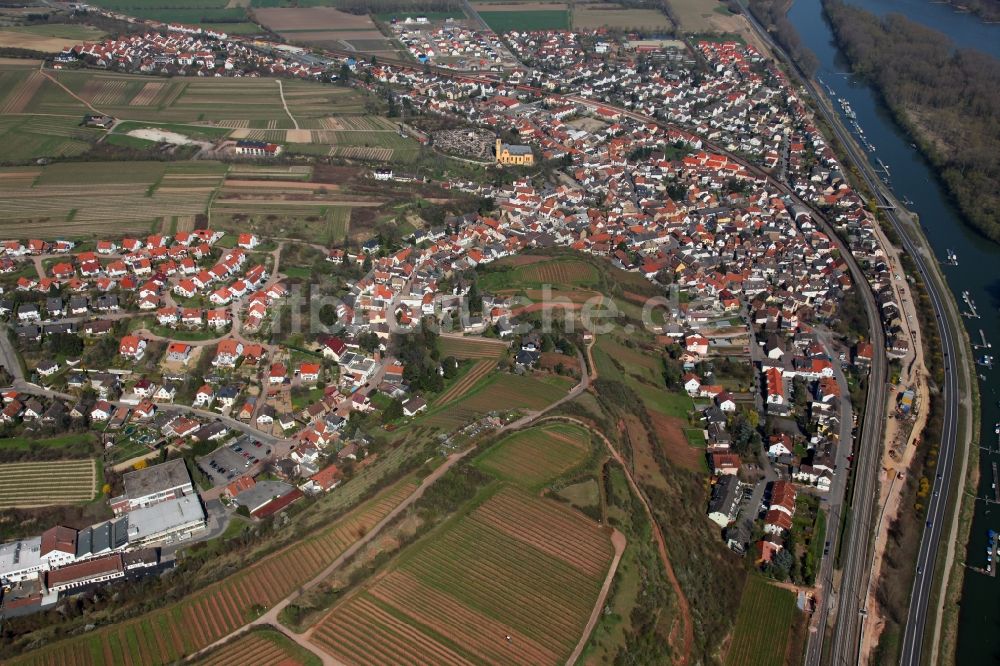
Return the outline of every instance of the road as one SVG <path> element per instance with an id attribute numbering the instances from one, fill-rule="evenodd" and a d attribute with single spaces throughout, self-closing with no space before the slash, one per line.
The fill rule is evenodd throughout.
<path id="1" fill-rule="evenodd" d="M 901 664 L 917 666 L 920 662 L 929 602 L 933 586 L 936 558 L 948 509 L 958 502 L 958 491 L 951 493 L 956 451 L 958 447 L 959 391 L 958 365 L 967 371 L 969 360 L 962 340 L 960 320 L 944 281 L 934 265 L 934 254 L 925 250 L 927 243 L 916 228 L 899 214 L 899 203 L 893 194 L 876 175 L 865 155 L 813 80 L 795 69 L 826 120 L 880 204 L 894 207 L 885 212 L 922 277 L 935 314 L 944 362 L 944 385 L 937 399 L 944 401 L 939 461 L 927 515 L 927 522 L 917 555 L 916 571 L 905 630 L 901 659 Z M 832 652 L 832 664 L 857 663 L 865 617 L 852 612 L 839 613 Z M 867 592 L 856 579 L 871 570 L 869 549 L 850 538 L 851 548 L 845 554 L 845 574 L 842 580 L 841 598 L 856 600 L 858 610 L 864 607 L 866 599 L 856 595 Z M 822 656 L 823 631 L 811 635 L 806 664 L 819 664 Z M 747 10 L 748 21 L 773 50 L 789 64 L 787 56 Z M 871 528 L 871 502 L 867 502 L 865 525 L 867 543 Z M 867 483 L 865 488 L 856 488 L 855 498 L 866 498 Z M 870 475 L 861 473 L 862 462 L 857 460 L 859 479 Z M 851 525 L 860 522 L 856 511 Z M 869 386 L 878 387 L 874 379 Z"/>

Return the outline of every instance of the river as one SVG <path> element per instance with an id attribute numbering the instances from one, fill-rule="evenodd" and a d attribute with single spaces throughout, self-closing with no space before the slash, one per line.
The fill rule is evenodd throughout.
<path id="1" fill-rule="evenodd" d="M 896 124 L 869 87 L 847 74 L 847 65 L 835 45 L 830 28 L 824 20 L 819 0 L 796 0 L 787 15 L 803 40 L 815 53 L 820 63 L 817 75 L 840 98 L 847 99 L 857 116 L 857 121 L 876 151 L 868 155 L 877 168 L 876 156 L 888 167 L 890 182 L 899 199 L 912 201 L 911 209 L 919 215 L 926 235 L 942 262 L 948 249 L 956 251 L 959 265 L 942 267 L 949 285 L 963 311 L 969 311 L 961 296 L 967 290 L 981 318 L 963 318 L 972 342 L 979 343 L 981 329 L 990 343 L 997 342 L 996 350 L 974 349 L 977 359 L 987 352 L 1000 356 L 1000 246 L 984 239 L 964 224 L 926 162 Z M 958 665 L 1000 663 L 1000 580 L 968 570 L 962 595 L 957 660 Z M 983 23 L 974 16 L 953 11 L 949 6 L 920 0 L 866 0 L 858 5 L 881 15 L 895 11 L 949 35 L 956 44 L 980 49 L 1000 58 L 1000 25 Z M 1000 421 L 1000 363 L 993 369 L 979 367 L 982 404 L 981 444 L 992 449 L 981 453 L 979 497 L 993 497 L 991 463 L 1000 463 L 1000 437 L 994 433 L 994 424 Z M 1000 506 L 980 501 L 977 506 L 966 558 L 970 566 L 986 566 L 988 529 L 1000 531 Z"/>

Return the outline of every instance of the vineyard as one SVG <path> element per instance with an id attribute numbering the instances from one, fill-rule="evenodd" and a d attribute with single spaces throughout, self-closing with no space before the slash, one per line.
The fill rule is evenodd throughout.
<path id="1" fill-rule="evenodd" d="M 458 359 L 500 359 L 508 348 L 502 341 L 478 337 L 464 337 L 444 336 L 439 339 L 439 348 L 443 356 L 453 356 Z"/>
<path id="2" fill-rule="evenodd" d="M 13 663 L 36 664 L 169 664 L 207 646 L 253 620 L 259 611 L 272 606 L 318 574 L 414 491 L 417 482 L 408 477 L 383 491 L 375 497 L 316 534 L 279 551 L 175 604 L 126 622 L 105 627 L 80 637 L 59 642 L 28 654 Z"/>
<path id="3" fill-rule="evenodd" d="M 514 434 L 504 439 L 479 456 L 476 462 L 477 466 L 499 477 L 530 488 L 537 488 L 558 477 L 586 460 L 589 450 L 590 435 L 581 428 L 568 424 L 550 424 L 528 429 Z"/>
<path id="4" fill-rule="evenodd" d="M 759 576 L 752 575 L 747 577 L 732 639 L 726 659 L 727 666 L 765 666 L 784 662 L 787 649 L 787 642 L 796 613 L 795 596 L 793 592 L 772 585 Z"/>
<path id="5" fill-rule="evenodd" d="M 541 410 L 564 396 L 571 385 L 572 381 L 559 377 L 538 378 L 509 374 L 496 374 L 472 392 L 452 402 L 450 407 L 446 410 L 435 411 L 427 416 L 425 423 L 446 429 L 451 429 L 469 422 L 481 415 L 498 410 L 511 410 L 522 409 L 534 411 Z"/>
<path id="6" fill-rule="evenodd" d="M 256 666 L 318 666 L 321 662 L 319 658 L 294 642 L 278 631 L 265 629 L 251 631 L 214 650 L 207 656 L 194 662 L 200 666 L 228 666 L 232 664 L 252 664 Z"/>
<path id="7" fill-rule="evenodd" d="M 468 372 L 464 375 L 453 385 L 435 401 L 434 406 L 439 407 L 447 404 L 463 396 L 469 391 L 496 366 L 495 361 L 485 360 L 481 360 L 476 362 Z"/>
<path id="8" fill-rule="evenodd" d="M 62 70 L 48 73 L 62 85 L 103 112 L 121 119 L 170 123 L 224 124 L 228 127 L 244 127 L 252 129 L 292 129 L 292 124 L 283 107 L 275 78 L 219 78 L 205 79 L 185 78 L 158 80 L 146 76 L 81 70 Z M 51 114 L 76 117 L 87 112 L 86 107 L 37 71 L 4 64 L 0 68 L 0 111 L 6 114 L 19 113 Z M 290 80 L 283 83 L 289 110 L 300 121 L 323 129 L 322 120 L 332 115 L 363 115 L 364 107 L 361 95 L 350 88 L 324 85 L 317 82 Z M 388 128 L 376 122 L 363 126 L 367 130 Z"/>
<path id="9" fill-rule="evenodd" d="M 0 465 L 0 508 L 20 507 L 25 508 L 84 502 L 92 500 L 95 495 L 97 477 L 94 459 L 41 462 L 29 462 L 5 464 Z"/>
<path id="10" fill-rule="evenodd" d="M 598 276 L 596 269 L 589 263 L 577 260 L 556 260 L 521 266 L 515 269 L 515 277 L 519 282 L 564 285 L 590 284 L 596 281 Z"/>
<path id="11" fill-rule="evenodd" d="M 310 634 L 311 642 L 343 662 L 354 664 L 433 664 L 514 663 L 551 664 L 563 663 L 580 637 L 613 554 L 609 539 L 599 526 L 580 515 L 553 502 L 505 488 L 470 513 L 449 525 L 446 530 L 404 552 L 400 565 L 338 605 Z"/>
<path id="12" fill-rule="evenodd" d="M 102 135 L 104 131 L 80 127 L 78 118 L 67 118 L 40 116 L 16 115 L 12 116 L 0 116 L 0 145 L 4 146 L 2 161 L 10 163 L 22 163 L 42 157 L 69 157 L 81 154 L 89 149 L 94 141 Z"/>
<path id="13" fill-rule="evenodd" d="M 210 197 L 221 181 L 226 166 L 210 162 L 185 163 L 134 162 L 124 171 L 118 163 L 57 163 L 38 169 L 0 169 L 0 228 L 14 224 L 31 223 L 37 234 L 50 237 L 99 235 L 106 232 L 148 231 L 155 220 L 204 213 Z M 37 178 L 27 181 L 29 173 L 37 174 Z"/>

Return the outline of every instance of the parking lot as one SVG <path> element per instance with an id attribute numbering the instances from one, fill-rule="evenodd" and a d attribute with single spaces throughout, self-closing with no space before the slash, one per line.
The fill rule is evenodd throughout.
<path id="1" fill-rule="evenodd" d="M 223 485 L 244 474 L 255 474 L 264 465 L 271 454 L 271 448 L 248 435 L 243 435 L 234 441 L 220 447 L 197 461 L 201 470 L 212 479 L 214 485 Z"/>

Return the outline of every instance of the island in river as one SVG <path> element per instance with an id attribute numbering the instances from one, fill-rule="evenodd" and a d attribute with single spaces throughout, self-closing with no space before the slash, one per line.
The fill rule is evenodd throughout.
<path id="1" fill-rule="evenodd" d="M 964 216 L 973 227 L 988 238 L 1000 243 L 1000 188 L 995 187 L 1000 177 L 1000 64 L 996 58 L 974 49 L 959 48 L 945 35 L 896 14 L 881 17 L 838 0 L 824 0 L 823 6 L 838 44 L 850 63 L 853 71 L 866 80 L 879 92 L 885 103 L 934 167 Z"/>

